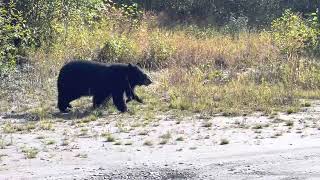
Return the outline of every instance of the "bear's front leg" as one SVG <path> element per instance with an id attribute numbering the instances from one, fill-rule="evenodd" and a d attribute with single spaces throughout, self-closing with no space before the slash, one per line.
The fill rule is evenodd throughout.
<path id="1" fill-rule="evenodd" d="M 127 98 L 126 103 L 131 102 L 129 101 L 135 100 L 140 103 L 144 103 L 143 102 L 135 93 L 132 89 L 128 89 L 128 87 L 125 91 Z"/>
<path id="2" fill-rule="evenodd" d="M 136 94 L 134 94 L 134 98 L 137 102 L 142 103 L 143 103 L 143 100 L 139 98 Z"/>
<path id="3" fill-rule="evenodd" d="M 127 98 L 126 103 L 127 103 L 133 100 L 134 98 L 134 93 L 129 84 L 128 83 L 128 87 L 125 88 L 125 93 Z"/>
<path id="4" fill-rule="evenodd" d="M 117 109 L 122 112 L 127 112 L 128 110 L 127 105 L 126 107 L 126 103 L 123 96 L 123 92 L 117 92 L 112 94 L 113 102 Z"/>
<path id="5" fill-rule="evenodd" d="M 135 100 L 140 103 L 143 103 L 143 100 L 139 98 L 135 93 L 133 96 L 133 97 L 128 98 L 126 101 L 126 103 L 131 102 L 129 101 Z"/>

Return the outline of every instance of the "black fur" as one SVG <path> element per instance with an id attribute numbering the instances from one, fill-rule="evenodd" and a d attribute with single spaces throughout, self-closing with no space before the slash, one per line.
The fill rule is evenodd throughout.
<path id="1" fill-rule="evenodd" d="M 126 101 L 124 99 L 124 92 L 128 98 L 127 102 L 134 100 L 142 103 L 142 100 L 135 94 L 134 89 L 137 86 L 146 85 L 146 86 L 152 83 L 150 77 L 143 72 L 138 66 L 129 64 L 114 64 L 108 65 L 100 63 L 81 60 L 72 61 L 63 66 L 58 77 L 58 107 L 61 112 L 66 112 L 67 108 L 71 108 L 70 102 L 83 96 L 93 96 L 93 107 L 95 108 L 100 106 L 112 97 L 114 105 L 116 106 L 119 111 L 123 112 L 127 111 Z"/>

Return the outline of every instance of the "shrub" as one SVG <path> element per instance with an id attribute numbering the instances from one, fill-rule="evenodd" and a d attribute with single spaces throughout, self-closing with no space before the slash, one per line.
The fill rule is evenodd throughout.
<path id="1" fill-rule="evenodd" d="M 126 63 L 134 61 L 137 61 L 138 49 L 134 41 L 123 35 L 121 36 L 117 36 L 109 39 L 105 44 L 98 55 L 97 60 L 103 62 L 113 62 Z"/>
<path id="2" fill-rule="evenodd" d="M 297 13 L 294 13 L 290 10 L 286 10 L 280 18 L 276 19 L 272 23 L 272 32 L 275 42 L 280 49 L 290 58 L 296 55 L 298 55 L 306 51 L 306 50 L 315 49 L 319 43 L 319 39 L 318 39 L 320 31 L 313 25 L 309 23 L 304 19 L 303 19 L 301 15 Z"/>
<path id="3" fill-rule="evenodd" d="M 144 59 L 146 59 L 145 65 L 150 68 L 163 68 L 167 66 L 171 57 L 174 53 L 175 49 L 170 43 L 167 36 L 161 33 L 156 31 L 157 32 L 153 32 L 149 38 L 149 49 L 146 53 Z"/>
<path id="4" fill-rule="evenodd" d="M 1 38 L 0 45 L 0 74 L 5 73 L 6 69 L 10 69 L 14 67 L 16 63 L 17 58 L 18 54 L 23 56 L 27 53 L 25 51 L 31 40 L 30 32 L 25 25 L 25 21 L 22 17 L 21 13 L 16 8 L 14 1 L 10 1 L 7 3 L 0 4 L 0 13 L 1 11 L 0 20 L 0 40 Z"/>

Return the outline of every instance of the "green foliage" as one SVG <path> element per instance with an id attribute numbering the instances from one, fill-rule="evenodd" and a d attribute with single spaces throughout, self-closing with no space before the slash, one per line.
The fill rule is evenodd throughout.
<path id="1" fill-rule="evenodd" d="M 147 55 L 147 66 L 151 67 L 152 68 L 166 67 L 169 62 L 170 57 L 172 56 L 175 50 L 175 49 L 170 43 L 168 40 L 168 37 L 158 32 L 155 32 L 151 34 L 150 39 L 150 47 L 149 51 Z"/>
<path id="2" fill-rule="evenodd" d="M 316 23 L 317 19 L 315 19 L 310 23 L 301 17 L 301 15 L 294 13 L 290 10 L 286 10 L 283 15 L 283 16 L 277 19 L 272 22 L 272 32 L 274 39 L 276 43 L 284 53 L 291 57 L 295 55 L 300 54 L 309 50 L 313 50 L 317 48 L 319 44 L 319 38 L 320 33 L 319 29 L 315 25 L 319 23 Z"/>
<path id="3" fill-rule="evenodd" d="M 142 17 L 143 12 L 140 10 L 137 3 L 133 3 L 132 5 L 121 4 L 121 5 L 120 9 L 125 17 L 129 19 L 129 20 L 133 26 L 137 26 L 139 24 Z"/>
<path id="4" fill-rule="evenodd" d="M 317 38 L 317 39 L 314 46 L 313 45 L 313 49 L 312 49 L 315 54 L 319 56 L 320 54 L 320 4 L 319 7 L 316 12 L 314 12 L 310 14 L 309 15 L 308 20 L 311 28 L 315 31 L 314 33 L 316 34 Z"/>
<path id="5" fill-rule="evenodd" d="M 20 10 L 29 27 L 32 29 L 32 33 L 36 41 L 37 46 L 40 46 L 44 44 L 51 45 L 56 37 L 61 36 L 56 30 L 55 27 L 58 24 L 63 24 L 64 30 L 64 37 L 68 32 L 68 28 L 73 22 L 77 22 L 77 24 L 85 25 L 89 26 L 93 23 L 99 20 L 100 12 L 102 8 L 103 2 L 102 0 L 70 0 L 66 1 L 46 0 L 18 0 L 17 3 L 17 9 Z"/>
<path id="6" fill-rule="evenodd" d="M 123 35 L 121 36 L 116 36 L 112 38 L 111 38 L 107 41 L 102 49 L 101 49 L 99 54 L 97 58 L 99 61 L 106 62 L 121 62 L 123 63 L 128 62 L 126 63 L 131 62 L 135 60 L 137 55 L 137 47 L 135 43 L 130 39 Z"/>
<path id="7" fill-rule="evenodd" d="M 109 21 L 113 21 L 117 22 L 114 25 L 120 26 L 116 28 L 121 32 L 129 32 L 136 29 L 140 26 L 143 15 L 143 12 L 138 4 L 139 3 L 134 3 L 130 2 L 123 4 L 125 3 L 115 3 L 111 0 L 107 0 L 105 5 L 107 12 L 107 17 L 106 17 Z"/>
<path id="8" fill-rule="evenodd" d="M 6 69 L 10 69 L 15 66 L 17 55 L 25 55 L 25 51 L 31 40 L 30 32 L 27 28 L 24 20 L 21 14 L 21 12 L 16 9 L 16 5 L 14 1 L 10 1 L 6 4 L 0 4 L 0 40 L 1 38 L 0 45 L 0 74 L 5 73 Z"/>

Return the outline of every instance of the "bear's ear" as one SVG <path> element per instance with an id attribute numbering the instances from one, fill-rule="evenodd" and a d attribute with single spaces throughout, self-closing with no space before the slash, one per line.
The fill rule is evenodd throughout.
<path id="1" fill-rule="evenodd" d="M 128 67 L 132 67 L 134 66 L 130 63 L 128 63 Z"/>

